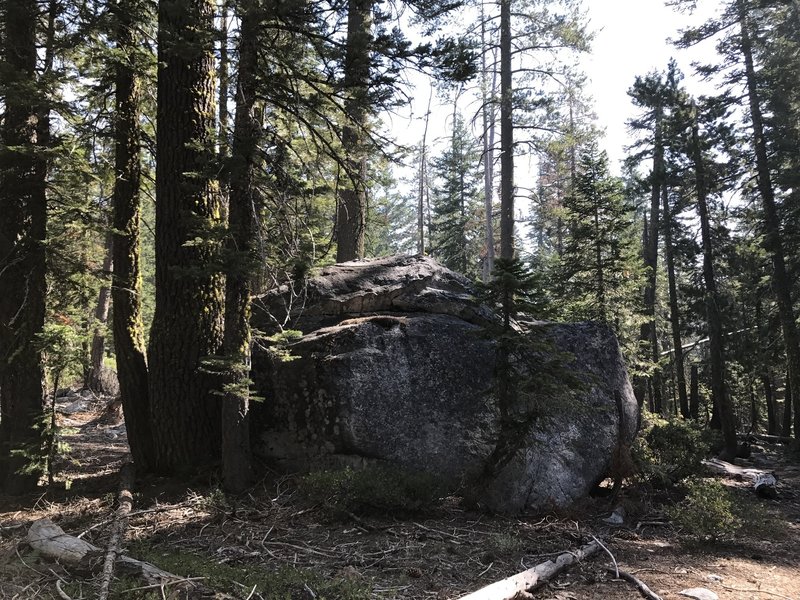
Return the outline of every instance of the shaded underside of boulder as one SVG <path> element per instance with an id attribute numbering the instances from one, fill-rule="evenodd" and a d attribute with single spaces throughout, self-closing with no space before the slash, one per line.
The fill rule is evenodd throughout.
<path id="1" fill-rule="evenodd" d="M 453 486 L 461 486 L 488 508 L 507 512 L 562 507 L 587 494 L 608 469 L 617 443 L 629 443 L 635 435 L 638 410 L 615 337 L 606 327 L 588 323 L 569 325 L 536 324 L 520 335 L 548 339 L 553 353 L 566 353 L 562 368 L 581 382 L 581 386 L 550 386 L 510 410 L 527 417 L 525 429 L 513 431 L 516 454 L 487 480 L 484 476 L 487 460 L 502 437 L 508 435 L 498 404 L 496 378 L 497 345 L 489 332 L 498 319 L 489 307 L 481 303 L 469 281 L 428 258 L 408 256 L 335 265 L 304 283 L 281 287 L 262 298 L 253 324 L 260 329 L 273 333 L 279 324 L 303 331 L 303 336 L 289 346 L 293 359 L 288 361 L 264 349 L 254 351 L 252 375 L 257 392 L 266 399 L 254 408 L 253 422 L 257 453 L 291 467 L 315 468 L 337 462 L 354 464 L 385 460 L 402 467 L 434 473 Z M 551 359 L 538 350 L 525 358 L 524 374 L 532 379 Z"/>

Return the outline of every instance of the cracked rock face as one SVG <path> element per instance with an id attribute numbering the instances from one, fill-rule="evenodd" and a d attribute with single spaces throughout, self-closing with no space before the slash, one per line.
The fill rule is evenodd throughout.
<path id="1" fill-rule="evenodd" d="M 303 337 L 289 346 L 296 359 L 282 362 L 263 350 L 254 350 L 252 376 L 258 394 L 266 399 L 253 408 L 254 439 L 257 453 L 291 467 L 315 468 L 333 464 L 358 464 L 379 460 L 434 473 L 454 486 L 459 486 L 489 509 L 506 512 L 564 507 L 587 494 L 607 472 L 617 443 L 629 443 L 635 435 L 638 409 L 614 335 L 606 328 L 595 324 L 533 325 L 525 335 L 547 337 L 554 351 L 568 353 L 564 367 L 583 383 L 577 388 L 539 394 L 537 416 L 512 440 L 517 452 L 490 479 L 479 478 L 502 433 L 495 376 L 496 347 L 485 328 L 497 320 L 491 309 L 478 301 L 469 281 L 428 258 L 408 256 L 335 265 L 301 285 L 285 286 L 259 299 L 253 321 L 258 330 L 275 331 L 276 321 L 303 331 Z M 531 356 L 531 377 L 535 377 L 537 357 Z M 515 407 L 521 414 L 530 408 Z"/>

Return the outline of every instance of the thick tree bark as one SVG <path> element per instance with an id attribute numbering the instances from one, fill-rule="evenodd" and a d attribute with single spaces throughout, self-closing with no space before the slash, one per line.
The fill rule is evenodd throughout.
<path id="1" fill-rule="evenodd" d="M 219 383 L 207 370 L 206 359 L 219 353 L 222 345 L 224 280 L 217 270 L 219 246 L 214 230 L 221 227 L 223 208 L 217 183 L 214 151 L 216 119 L 214 69 L 213 0 L 160 0 L 158 8 L 158 59 L 156 205 L 156 303 L 149 348 L 151 420 L 156 451 L 156 469 L 162 472 L 172 472 L 213 462 L 220 456 L 221 436 L 218 396 L 213 393 Z"/>
<path id="2" fill-rule="evenodd" d="M 705 299 L 709 336 L 712 388 L 715 412 L 719 411 L 721 424 L 725 445 L 723 455 L 729 459 L 735 458 L 737 449 L 736 430 L 736 421 L 732 403 L 725 386 L 725 363 L 722 319 L 719 309 L 719 299 L 716 282 L 714 262 L 713 242 L 711 238 L 710 219 L 707 198 L 707 189 L 705 169 L 701 149 L 697 112 L 695 107 L 692 129 L 692 157 L 696 181 L 697 206 L 701 224 L 701 232 L 703 252 L 703 273 L 705 289 Z"/>
<path id="3" fill-rule="evenodd" d="M 500 180 L 500 258 L 510 262 L 514 257 L 514 202 L 515 198 L 514 179 L 513 103 L 512 70 L 511 0 L 500 0 Z"/>
<path id="4" fill-rule="evenodd" d="M 345 123 L 342 130 L 342 143 L 345 153 L 345 174 L 339 180 L 337 211 L 337 262 L 344 262 L 363 258 L 366 223 L 367 199 L 366 181 L 367 175 L 366 134 L 370 112 L 370 101 L 369 97 L 371 33 L 373 0 L 348 0 L 348 26 L 344 74 L 345 106 Z"/>
<path id="5" fill-rule="evenodd" d="M 37 54 L 36 24 L 39 20 L 39 11 L 35 0 L 10 0 L 5 3 L 3 31 L 5 69 L 1 86 L 4 109 L 1 134 L 0 161 L 0 312 L 0 484 L 6 493 L 17 494 L 32 490 L 37 484 L 38 472 L 22 473 L 40 451 L 41 438 L 34 426 L 42 414 L 42 368 L 35 338 L 44 326 L 45 297 L 46 174 L 48 164 L 41 151 L 49 137 L 49 115 L 39 88 L 35 90 Z M 13 455 L 14 450 L 24 450 L 23 454 Z"/>
<path id="6" fill-rule="evenodd" d="M 255 114 L 258 74 L 258 31 L 261 12 L 256 2 L 242 2 L 244 12 L 241 16 L 238 75 L 234 132 L 231 161 L 228 247 L 231 263 L 227 269 L 226 286 L 225 327 L 223 350 L 228 366 L 222 406 L 222 453 L 224 486 L 231 492 L 241 492 L 250 484 L 252 476 L 249 434 L 249 374 L 251 351 L 251 333 L 250 324 L 252 281 L 251 276 L 256 264 L 255 234 L 258 205 L 254 179 L 261 128 Z"/>
<path id="7" fill-rule="evenodd" d="M 137 469 L 141 474 L 154 467 L 154 448 L 150 423 L 148 380 L 141 310 L 140 232 L 141 131 L 139 123 L 140 111 L 140 77 L 133 57 L 138 50 L 137 19 L 139 0 L 122 0 L 115 8 L 116 45 L 119 52 L 130 58 L 118 61 L 115 67 L 115 179 L 113 195 L 113 269 L 111 294 L 113 305 L 112 327 L 117 363 L 117 372 L 129 446 Z"/>
<path id="8" fill-rule="evenodd" d="M 764 245 L 772 260 L 772 287 L 777 301 L 792 389 L 796 391 L 800 388 L 800 345 L 791 296 L 791 284 L 787 272 L 779 217 L 777 211 L 771 178 L 768 154 L 756 74 L 754 64 L 747 8 L 744 0 L 737 0 L 736 4 L 738 12 L 740 31 L 740 45 L 745 65 L 745 74 L 753 133 L 753 145 L 756 160 L 757 186 L 762 200 L 765 232 Z M 800 394 L 795 394 L 794 402 L 796 439 L 800 442 Z"/>
<path id="9" fill-rule="evenodd" d="M 104 282 L 99 291 L 97 303 L 94 313 L 94 327 L 90 352 L 90 363 L 89 386 L 94 392 L 105 393 L 103 377 L 105 350 L 106 331 L 111 301 L 111 292 L 110 285 Z M 104 277 L 111 276 L 113 265 L 113 235 L 110 231 L 106 237 L 106 254 L 104 258 L 102 268 Z"/>
<path id="10" fill-rule="evenodd" d="M 680 327 L 680 319 L 675 268 L 674 250 L 672 242 L 672 213 L 669 203 L 668 187 L 664 184 L 662 192 L 664 227 L 665 256 L 667 265 L 671 330 L 674 352 L 673 356 L 674 360 L 675 383 L 679 402 L 680 414 L 685 418 L 689 418 L 689 404 L 687 395 L 683 348 Z"/>

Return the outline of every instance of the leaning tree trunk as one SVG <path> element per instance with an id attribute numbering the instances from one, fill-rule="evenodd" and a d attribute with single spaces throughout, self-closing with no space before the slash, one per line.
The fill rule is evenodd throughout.
<path id="1" fill-rule="evenodd" d="M 342 143 L 345 154 L 344 177 L 339 179 L 339 187 L 337 209 L 337 263 L 363 258 L 365 237 L 367 202 L 366 190 L 367 168 L 366 148 L 368 123 L 370 112 L 370 101 L 369 96 L 372 11 L 374 0 L 348 0 L 348 25 L 344 71 L 345 109 L 345 123 L 342 130 Z"/>
<path id="2" fill-rule="evenodd" d="M 785 255 L 771 178 L 768 154 L 756 74 L 754 64 L 747 9 L 744 0 L 737 0 L 737 5 L 740 29 L 740 45 L 745 65 L 745 74 L 753 133 L 753 144 L 756 160 L 757 184 L 763 205 L 765 234 L 764 245 L 772 260 L 772 286 L 777 301 L 792 389 L 800 391 L 800 339 L 798 335 L 791 295 L 791 285 L 785 263 Z M 794 402 L 795 422 L 795 437 L 800 443 L 800 394 L 795 394 Z"/>
<path id="3" fill-rule="evenodd" d="M 150 418 L 148 380 L 142 320 L 140 254 L 141 200 L 140 196 L 141 168 L 140 92 L 141 76 L 136 67 L 139 62 L 136 58 L 141 49 L 137 32 L 140 24 L 142 0 L 121 0 L 114 8 L 116 44 L 120 59 L 115 66 L 115 129 L 114 134 L 115 156 L 115 178 L 113 194 L 113 268 L 111 293 L 113 306 L 112 327 L 117 364 L 117 372 L 129 446 L 137 469 L 141 474 L 153 468 L 155 459 Z"/>
<path id="4" fill-rule="evenodd" d="M 703 251 L 703 273 L 705 288 L 705 299 L 709 336 L 712 388 L 715 411 L 719 410 L 725 446 L 723 453 L 726 460 L 735 457 L 737 448 L 736 421 L 732 403 L 725 386 L 725 364 L 722 319 L 719 309 L 720 302 L 717 290 L 714 263 L 713 242 L 711 238 L 710 221 L 707 199 L 707 184 L 700 142 L 699 126 L 695 107 L 692 129 L 692 159 L 694 164 L 696 183 L 697 205 L 701 223 L 701 232 Z"/>
<path id="5" fill-rule="evenodd" d="M 216 113 L 214 87 L 213 0 L 160 0 L 158 7 L 158 59 L 155 276 L 156 302 L 149 348 L 151 420 L 155 445 L 156 469 L 162 472 L 171 472 L 211 463 L 219 458 L 221 437 L 217 378 L 209 372 L 207 360 L 219 353 L 222 345 L 224 281 L 218 270 L 219 243 L 214 231 L 220 229 L 223 208 L 217 183 L 214 151 Z"/>
<path id="6" fill-rule="evenodd" d="M 40 14 L 35 0 L 7 0 L 3 14 L 4 70 L 1 87 L 4 104 L 4 117 L 2 121 L 0 155 L 0 285 L 0 370 L 0 485 L 6 493 L 17 494 L 32 490 L 36 485 L 39 473 L 25 472 L 40 452 L 41 438 L 35 425 L 42 415 L 42 369 L 35 336 L 43 330 L 45 309 L 45 281 L 46 185 L 47 162 L 41 151 L 47 140 L 49 121 L 43 99 L 31 91 L 36 81 L 37 50 L 36 27 Z"/>
<path id="7" fill-rule="evenodd" d="M 672 213 L 669 203 L 668 187 L 664 184 L 662 192 L 664 225 L 664 242 L 668 276 L 670 320 L 674 353 L 674 369 L 681 416 L 687 420 L 690 415 L 686 384 L 686 379 L 684 367 L 684 358 L 680 328 L 680 319 L 675 268 L 674 249 L 672 243 Z"/>

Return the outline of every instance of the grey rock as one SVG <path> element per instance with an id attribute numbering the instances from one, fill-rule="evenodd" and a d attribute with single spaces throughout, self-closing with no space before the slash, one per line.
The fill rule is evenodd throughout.
<path id="1" fill-rule="evenodd" d="M 516 367 L 533 373 L 556 352 L 568 353 L 564 368 L 582 382 L 580 389 L 544 388 L 510 409 L 517 415 L 537 414 L 523 429 L 508 437 L 517 450 L 509 461 L 485 478 L 485 465 L 503 433 L 495 383 L 496 345 L 484 328 L 498 319 L 490 308 L 480 303 L 469 281 L 424 257 L 396 257 L 377 261 L 348 263 L 332 267 L 301 286 L 287 286 L 263 297 L 260 304 L 275 314 L 254 313 L 255 326 L 269 331 L 277 321 L 304 332 L 303 338 L 289 346 L 295 360 L 284 361 L 263 350 L 254 351 L 252 375 L 258 394 L 266 399 L 252 410 L 256 452 L 291 468 L 382 461 L 434 473 L 452 486 L 460 486 L 480 504 L 495 511 L 512 512 L 563 507 L 586 495 L 608 470 L 617 443 L 629 443 L 636 434 L 638 410 L 615 337 L 607 327 L 588 323 L 564 325 L 534 323 L 521 326 L 525 335 L 550 340 L 551 349 L 533 351 Z"/>

